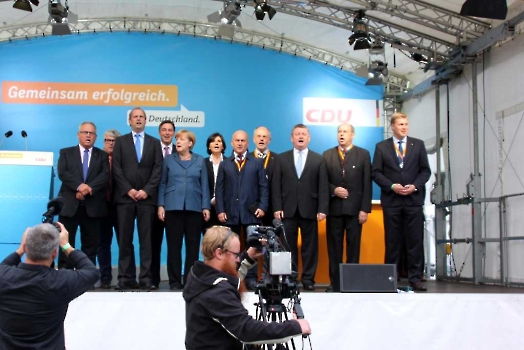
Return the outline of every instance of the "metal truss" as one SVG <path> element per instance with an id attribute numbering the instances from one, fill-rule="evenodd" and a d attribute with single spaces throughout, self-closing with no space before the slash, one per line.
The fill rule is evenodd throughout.
<path id="1" fill-rule="evenodd" d="M 366 15 L 369 34 L 374 37 L 380 37 L 382 41 L 392 44 L 400 44 L 409 48 L 423 51 L 429 56 L 436 56 L 441 60 L 446 60 L 459 43 L 473 41 L 490 29 L 490 24 L 475 19 L 459 15 L 451 11 L 416 0 L 352 0 L 347 2 L 352 3 L 363 9 L 381 12 L 399 19 L 386 20 L 380 17 L 374 16 L 368 12 Z M 297 2 L 275 1 L 268 0 L 267 3 L 281 13 L 305 18 L 352 31 L 353 27 L 353 15 L 357 8 L 345 7 L 332 4 L 327 1 L 317 0 L 306 3 Z M 453 41 L 442 39 L 442 35 L 434 36 L 414 30 L 409 28 L 409 22 L 415 23 L 453 37 Z M 254 6 L 255 2 L 251 0 L 235 0 L 244 5 Z M 406 22 L 408 25 L 400 25 Z"/>
<path id="2" fill-rule="evenodd" d="M 79 20 L 77 24 L 69 24 L 73 35 L 81 35 L 100 32 L 135 32 L 184 35 L 203 37 L 251 46 L 283 52 L 339 68 L 343 70 L 354 72 L 356 68 L 366 64 L 355 59 L 318 48 L 279 36 L 274 36 L 246 30 L 236 27 L 232 38 L 220 36 L 220 25 L 172 20 L 162 20 L 131 18 L 108 18 L 106 19 Z M 0 42 L 34 38 L 51 35 L 52 25 L 45 23 L 13 26 L 0 29 Z M 386 92 L 395 95 L 401 94 L 409 87 L 409 82 L 405 77 L 390 72 L 384 83 Z"/>
<path id="3" fill-rule="evenodd" d="M 378 11 L 439 31 L 458 38 L 459 42 L 464 40 L 471 41 L 481 36 L 491 28 L 490 24 L 473 18 L 459 15 L 452 11 L 416 0 L 388 0 L 390 1 L 378 0 L 367 1 L 365 0 L 351 0 L 351 2 L 361 5 L 368 9 Z"/>

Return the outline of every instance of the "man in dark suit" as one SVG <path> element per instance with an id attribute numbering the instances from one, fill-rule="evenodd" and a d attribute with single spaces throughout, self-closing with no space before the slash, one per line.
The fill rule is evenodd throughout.
<path id="1" fill-rule="evenodd" d="M 318 226 L 317 222 L 325 219 L 328 212 L 329 200 L 329 189 L 325 161 L 321 155 L 308 149 L 310 138 L 308 127 L 302 124 L 296 124 L 292 130 L 291 138 L 294 148 L 279 155 L 277 161 L 272 181 L 272 197 L 274 217 L 283 220 L 286 235 L 284 242 L 292 254 L 294 269 L 298 269 L 298 251 L 297 244 L 299 227 L 301 229 L 302 243 L 301 253 L 303 265 L 301 280 L 304 290 L 314 290 L 315 277 L 318 260 Z"/>
<path id="2" fill-rule="evenodd" d="M 156 211 L 158 185 L 160 180 L 163 158 L 159 140 L 145 133 L 146 117 L 145 111 L 138 107 L 131 110 L 128 119 L 132 132 L 118 138 L 114 148 L 113 157 L 113 170 L 115 190 L 114 201 L 117 207 L 117 219 L 119 231 L 119 251 L 118 284 L 116 288 L 120 290 L 139 287 L 151 290 L 157 289 L 152 285 L 151 274 L 151 233 Z M 133 279 L 133 272 L 136 268 L 133 241 L 136 218 L 140 247 L 140 264 L 139 283 Z"/>
<path id="3" fill-rule="evenodd" d="M 372 167 L 372 178 L 381 187 L 381 203 L 383 210 L 386 249 L 385 263 L 398 265 L 402 239 L 403 237 L 407 248 L 408 260 L 408 280 L 415 291 L 427 291 L 420 280 L 423 266 L 423 242 L 424 220 L 423 208 L 425 197 L 425 185 L 430 177 L 430 169 L 424 141 L 407 136 L 409 128 L 407 115 L 400 113 L 394 113 L 390 121 L 393 137 L 380 142 L 376 145 Z"/>
<path id="4" fill-rule="evenodd" d="M 59 193 L 65 200 L 65 204 L 59 216 L 59 221 L 63 223 L 69 234 L 69 240 L 74 248 L 77 229 L 80 225 L 80 233 L 81 249 L 95 265 L 99 243 L 99 239 L 103 218 L 107 215 L 106 188 L 109 177 L 109 170 L 108 155 L 100 149 L 93 146 L 96 140 L 96 126 L 90 122 L 83 122 L 79 128 L 78 134 L 79 145 L 67 148 L 61 149 L 57 167 L 58 171 L 58 176 L 62 183 Z M 59 255 L 59 267 L 74 268 L 68 262 L 62 251 Z"/>
<path id="5" fill-rule="evenodd" d="M 105 289 L 111 288 L 112 276 L 112 260 L 111 249 L 113 238 L 113 230 L 115 231 L 118 241 L 118 232 L 115 206 L 113 202 L 113 194 L 112 163 L 113 150 L 117 137 L 121 136 L 120 132 L 115 129 L 109 129 L 104 134 L 104 146 L 103 151 L 107 153 L 108 155 L 110 174 L 106 187 L 106 199 L 108 211 L 108 215 L 103 219 L 102 226 L 100 233 L 100 239 L 98 251 L 98 259 L 101 277 L 100 280 L 100 288 Z"/>
<path id="6" fill-rule="evenodd" d="M 267 211 L 268 205 L 268 187 L 263 162 L 248 151 L 248 134 L 242 130 L 238 130 L 233 135 L 231 143 L 234 151 L 232 156 L 224 160 L 219 166 L 215 190 L 216 208 L 219 222 L 230 227 L 233 232 L 239 232 L 242 227 L 245 237 L 247 233 L 246 229 L 248 225 L 261 224 L 261 220 Z M 250 290 L 255 288 L 257 277 L 256 270 L 252 267 L 246 276 L 246 285 Z"/>
<path id="7" fill-rule="evenodd" d="M 160 279 L 161 257 L 161 250 L 164 234 L 165 225 L 163 221 L 159 219 L 157 215 L 155 217 L 151 236 L 152 254 L 151 272 L 152 284 L 155 288 L 158 288 L 161 278 Z M 170 120 L 163 120 L 159 126 L 160 145 L 162 152 L 163 158 L 172 154 L 173 154 L 173 145 L 172 141 L 175 134 L 175 124 Z"/>
<path id="8" fill-rule="evenodd" d="M 268 184 L 268 194 L 269 194 L 267 215 L 262 218 L 262 224 L 265 226 L 273 226 L 272 219 L 273 221 L 273 211 L 271 205 L 272 205 L 271 192 L 271 183 L 274 171 L 276 160 L 278 153 L 269 150 L 268 148 L 271 141 L 271 133 L 266 127 L 260 126 L 254 130 L 253 137 L 253 141 L 256 148 L 254 152 L 255 157 L 263 159 L 264 167 Z"/>
<path id="9" fill-rule="evenodd" d="M 372 188 L 371 183 L 371 159 L 368 151 L 353 144 L 354 134 L 354 127 L 349 124 L 342 124 L 337 129 L 338 146 L 327 150 L 323 154 L 327 168 L 330 194 L 329 214 L 327 218 L 327 244 L 329 260 L 329 272 L 331 284 L 326 291 L 340 292 L 339 264 L 343 262 L 344 232 L 346 236 L 346 263 L 359 263 L 362 226 L 367 220 L 368 215 L 371 211 Z"/>

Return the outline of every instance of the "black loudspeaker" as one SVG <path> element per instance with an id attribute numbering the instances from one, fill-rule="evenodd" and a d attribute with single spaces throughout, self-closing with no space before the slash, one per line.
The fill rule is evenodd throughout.
<path id="1" fill-rule="evenodd" d="M 396 265 L 392 264 L 340 264 L 340 292 L 347 292 L 384 293 L 390 292 L 393 293 L 397 293 L 397 274 Z"/>
<path id="2" fill-rule="evenodd" d="M 507 15 L 508 9 L 506 0 L 466 0 L 461 9 L 460 14 L 464 16 L 480 17 L 484 18 L 493 19 L 505 20 Z"/>

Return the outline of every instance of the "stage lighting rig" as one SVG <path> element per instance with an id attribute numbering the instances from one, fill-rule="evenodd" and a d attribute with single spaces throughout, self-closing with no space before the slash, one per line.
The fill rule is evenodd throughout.
<path id="1" fill-rule="evenodd" d="M 48 9 L 49 15 L 48 22 L 52 27 L 52 35 L 67 35 L 71 34 L 71 30 L 69 26 L 70 23 L 77 23 L 79 17 L 70 10 L 69 11 L 68 0 L 49 0 L 48 5 Z"/>
<path id="2" fill-rule="evenodd" d="M 267 13 L 270 20 L 273 18 L 277 11 L 272 7 L 267 4 L 266 0 L 262 1 L 255 1 L 255 16 L 258 21 L 262 21 L 264 18 L 266 13 Z"/>
<path id="3" fill-rule="evenodd" d="M 359 10 L 354 12 L 353 29 L 353 34 L 348 38 L 348 42 L 351 47 L 354 43 L 354 50 L 371 49 L 371 43 L 370 45 L 371 40 L 369 36 L 365 16 L 365 10 Z"/>
<path id="4" fill-rule="evenodd" d="M 388 64 L 382 61 L 378 60 L 375 60 L 371 62 L 369 69 L 368 78 L 369 78 L 367 82 L 366 81 L 366 85 L 379 85 L 383 84 L 384 80 L 388 75 Z"/>
<path id="5" fill-rule="evenodd" d="M 13 8 L 30 12 L 32 12 L 32 8 L 31 3 L 36 6 L 40 5 L 38 0 L 15 0 L 13 6 Z"/>
<path id="6" fill-rule="evenodd" d="M 207 16 L 208 22 L 221 24 L 218 30 L 218 36 L 234 37 L 235 27 L 242 27 L 241 23 L 238 19 L 241 13 L 241 5 L 239 1 L 225 0 L 223 9 L 212 13 Z"/>

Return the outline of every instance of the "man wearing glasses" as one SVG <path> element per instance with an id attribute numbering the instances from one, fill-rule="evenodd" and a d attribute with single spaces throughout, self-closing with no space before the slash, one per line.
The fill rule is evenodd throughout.
<path id="1" fill-rule="evenodd" d="M 106 187 L 106 198 L 108 209 L 108 215 L 103 221 L 102 229 L 100 232 L 100 243 L 98 251 L 98 259 L 101 277 L 101 281 L 100 288 L 104 289 L 108 289 L 111 287 L 112 275 L 112 267 L 111 248 L 113 237 L 113 231 L 114 229 L 118 240 L 118 234 L 116 222 L 116 210 L 113 201 L 112 156 L 115 143 L 117 137 L 121 136 L 120 132 L 115 129 L 109 129 L 104 134 L 104 146 L 103 151 L 107 153 L 108 155 L 110 174 Z"/>
<path id="2" fill-rule="evenodd" d="M 96 139 L 96 126 L 91 122 L 85 122 L 80 125 L 78 135 L 79 145 L 67 148 L 61 149 L 58 161 L 58 176 L 62 183 L 58 196 L 65 198 L 65 204 L 59 216 L 59 220 L 69 233 L 69 242 L 74 248 L 77 229 L 80 225 L 80 233 L 81 249 L 95 265 L 99 243 L 99 237 L 103 220 L 107 215 L 106 188 L 109 177 L 109 168 L 108 155 L 100 149 L 94 146 Z M 67 260 L 65 255 L 60 250 L 58 266 L 72 269 L 74 266 Z"/>
<path id="3" fill-rule="evenodd" d="M 372 188 L 371 181 L 371 164 L 370 155 L 368 151 L 353 144 L 355 134 L 354 127 L 349 124 L 343 124 L 338 127 L 337 134 L 338 146 L 327 150 L 323 154 L 327 168 L 330 194 L 329 214 L 327 218 L 327 243 L 329 262 L 329 273 L 331 283 L 326 292 L 340 292 L 339 264 L 343 262 L 344 234 L 346 246 L 346 263 L 359 263 L 362 226 L 367 220 L 368 215 L 371 211 Z"/>
<path id="4" fill-rule="evenodd" d="M 226 227 L 214 226 L 207 230 L 203 240 L 201 250 L 205 262 L 196 261 L 189 274 L 183 293 L 186 304 L 186 330 L 185 347 L 190 350 L 205 349 L 226 350 L 243 349 L 245 344 L 285 343 L 293 337 L 312 333 L 308 321 L 301 319 L 268 323 L 253 319 L 241 303 L 241 294 L 247 290 L 242 280 L 248 268 L 255 264 L 255 260 L 261 253 L 254 248 L 241 252 L 239 236 Z"/>

